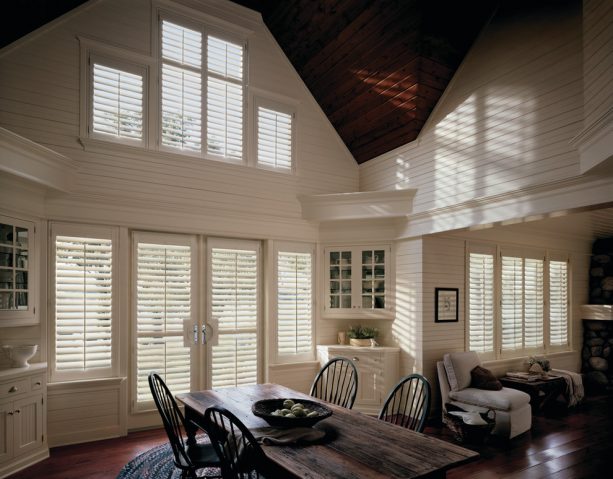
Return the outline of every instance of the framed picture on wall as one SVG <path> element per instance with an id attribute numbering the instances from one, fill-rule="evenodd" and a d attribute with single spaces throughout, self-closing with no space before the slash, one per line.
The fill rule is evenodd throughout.
<path id="1" fill-rule="evenodd" d="M 439 323 L 442 322 L 458 322 L 458 300 L 459 288 L 435 288 L 435 322 Z"/>

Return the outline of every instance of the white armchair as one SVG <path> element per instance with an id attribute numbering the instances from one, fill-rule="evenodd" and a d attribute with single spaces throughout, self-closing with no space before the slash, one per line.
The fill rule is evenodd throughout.
<path id="1" fill-rule="evenodd" d="M 471 381 L 471 371 L 477 366 L 481 365 L 478 355 L 473 352 L 459 352 L 444 355 L 443 361 L 437 362 L 437 367 L 441 393 L 443 412 L 447 403 L 453 404 L 467 411 L 486 412 L 489 408 L 496 411 L 496 424 L 492 433 L 507 438 L 512 438 L 531 429 L 531 415 L 530 396 L 524 392 L 509 388 L 503 388 L 499 391 L 483 390 L 470 387 Z"/>

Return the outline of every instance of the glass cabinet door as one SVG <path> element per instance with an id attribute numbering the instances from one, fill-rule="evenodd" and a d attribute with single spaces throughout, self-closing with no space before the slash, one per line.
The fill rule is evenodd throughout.
<path id="1" fill-rule="evenodd" d="M 391 249 L 389 245 L 334 247 L 325 249 L 325 264 L 324 268 L 325 276 L 324 305 L 323 312 L 333 317 L 389 317 L 393 314 L 391 301 L 389 272 L 390 253 Z"/>
<path id="2" fill-rule="evenodd" d="M 329 251 L 329 289 L 328 296 L 329 298 L 328 305 L 330 309 L 348 309 L 352 307 L 352 251 Z"/>
<path id="3" fill-rule="evenodd" d="M 385 293 L 386 289 L 385 278 L 385 257 L 386 253 L 384 249 L 376 250 L 372 250 L 362 250 L 361 255 L 361 271 L 362 275 L 361 294 L 361 307 L 364 309 L 385 309 Z"/>
<path id="4" fill-rule="evenodd" d="M 31 285 L 32 279 L 30 274 L 33 237 L 33 225 L 6 217 L 0 217 L 0 319 L 5 320 L 9 318 L 16 319 L 33 312 L 32 304 Z M 0 325 L 18 325 L 23 323 L 13 323 L 9 321 L 0 321 Z"/>

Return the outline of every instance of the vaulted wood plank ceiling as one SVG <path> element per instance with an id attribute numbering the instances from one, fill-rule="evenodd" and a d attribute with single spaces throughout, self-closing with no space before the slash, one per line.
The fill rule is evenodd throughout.
<path id="1" fill-rule="evenodd" d="M 465 2 L 441 0 L 288 0 L 281 2 L 249 0 L 236 1 L 261 11 L 266 24 L 357 161 L 361 163 L 411 141 L 416 138 L 474 40 L 492 14 L 497 2 L 476 0 Z"/>
<path id="2" fill-rule="evenodd" d="M 357 161 L 361 163 L 416 139 L 424 125 L 475 38 L 493 12 L 497 2 L 490 0 L 473 0 L 466 2 L 446 0 L 234 0 L 240 4 L 261 12 L 266 24 Z M 85 0 L 23 0 L 19 2 L 10 2 L 2 23 L 1 45 L 7 44 L 83 2 Z"/>

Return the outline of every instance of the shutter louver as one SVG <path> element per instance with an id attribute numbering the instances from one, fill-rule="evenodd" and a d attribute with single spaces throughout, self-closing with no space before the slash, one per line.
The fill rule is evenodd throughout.
<path id="1" fill-rule="evenodd" d="M 494 257 L 490 254 L 471 253 L 469 259 L 469 350 L 481 353 L 494 352 Z"/>
<path id="2" fill-rule="evenodd" d="M 239 160 L 243 158 L 243 113 L 244 107 L 243 76 L 244 51 L 243 46 L 224 41 L 209 35 L 207 39 L 207 70 L 208 74 L 207 87 L 207 152 L 230 159 Z"/>
<path id="3" fill-rule="evenodd" d="M 94 62 L 93 69 L 93 80 L 92 126 L 93 132 L 107 134 L 122 138 L 141 140 L 143 136 L 143 76 L 111 68 Z"/>
<path id="4" fill-rule="evenodd" d="M 523 346 L 523 265 L 522 258 L 510 257 L 503 256 L 501 272 L 502 276 L 501 289 L 501 327 L 502 331 L 501 344 L 502 350 L 521 350 Z"/>
<path id="5" fill-rule="evenodd" d="M 88 372 L 112 367 L 112 241 L 108 239 L 57 236 L 55 246 L 55 370 L 59 372 Z"/>
<path id="6" fill-rule="evenodd" d="M 257 144 L 258 142 L 257 157 L 258 165 L 272 168 L 288 170 L 292 169 L 292 115 L 287 113 L 283 113 L 266 108 L 258 107 L 258 117 Z"/>
<path id="7" fill-rule="evenodd" d="M 309 353 L 312 349 L 312 255 L 308 253 L 293 253 L 279 252 L 278 256 L 277 321 L 277 346 L 279 355 Z"/>
<path id="8" fill-rule="evenodd" d="M 190 388 L 190 348 L 183 345 L 183 321 L 191 318 L 191 247 L 186 245 L 155 244 L 139 242 L 137 248 L 136 298 L 137 360 L 137 402 L 151 401 L 147 377 L 151 371 L 156 371 L 161 375 L 173 393 L 188 392 Z"/>
<path id="9" fill-rule="evenodd" d="M 542 348 L 544 344 L 543 326 L 544 322 L 544 282 L 543 273 L 544 261 L 539 259 L 525 258 L 524 261 L 524 348 Z"/>
<path id="10" fill-rule="evenodd" d="M 549 261 L 549 344 L 555 346 L 563 346 L 568 344 L 568 263 L 564 261 Z"/>
<path id="11" fill-rule="evenodd" d="M 253 384 L 257 383 L 258 355 L 257 326 L 258 316 L 258 251 L 212 248 L 211 255 L 211 314 L 217 323 L 218 343 L 212 349 L 212 388 Z"/>
<path id="12" fill-rule="evenodd" d="M 201 151 L 202 125 L 202 94 L 201 53 L 202 33 L 164 21 L 162 21 L 162 70 L 161 137 L 163 145 L 186 150 Z"/>

